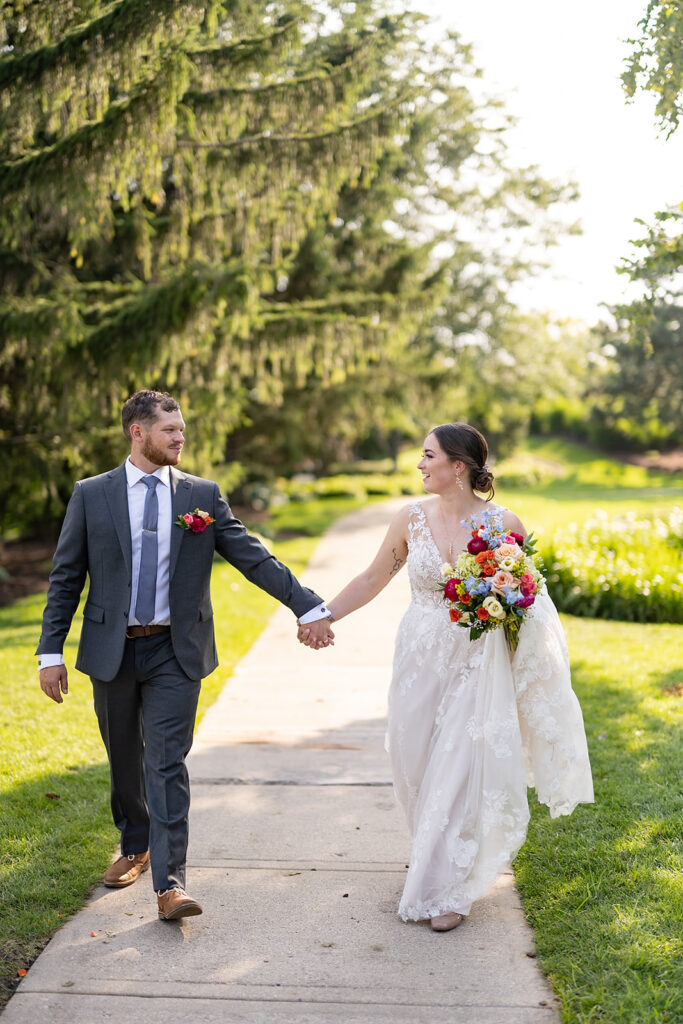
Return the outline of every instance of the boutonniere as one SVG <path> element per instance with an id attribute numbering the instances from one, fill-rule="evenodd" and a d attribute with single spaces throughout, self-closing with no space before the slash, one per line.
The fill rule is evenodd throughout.
<path id="1" fill-rule="evenodd" d="M 183 515 L 178 515 L 176 525 L 185 530 L 189 530 L 195 533 L 200 533 L 205 531 L 207 527 L 215 521 L 208 513 L 197 508 L 191 513 L 187 513 Z"/>

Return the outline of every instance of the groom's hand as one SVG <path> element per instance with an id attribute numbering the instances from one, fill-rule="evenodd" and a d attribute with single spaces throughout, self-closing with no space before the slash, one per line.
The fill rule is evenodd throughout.
<path id="1" fill-rule="evenodd" d="M 41 688 L 45 694 L 57 703 L 63 703 L 62 693 L 68 693 L 68 678 L 66 666 L 60 665 L 43 668 L 39 674 L 40 684 Z"/>
<path id="2" fill-rule="evenodd" d="M 297 636 L 298 640 L 306 646 L 316 649 L 323 648 L 334 644 L 334 633 L 331 629 L 329 619 L 323 618 L 304 625 L 298 624 L 298 631 Z"/>

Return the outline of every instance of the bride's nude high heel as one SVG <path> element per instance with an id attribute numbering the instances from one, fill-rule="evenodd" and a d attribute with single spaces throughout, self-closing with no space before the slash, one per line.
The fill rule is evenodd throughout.
<path id="1" fill-rule="evenodd" d="M 453 929 L 460 925 L 463 921 L 465 916 L 455 912 L 452 912 L 434 917 L 430 919 L 430 923 L 432 931 L 443 932 L 448 931 Z"/>

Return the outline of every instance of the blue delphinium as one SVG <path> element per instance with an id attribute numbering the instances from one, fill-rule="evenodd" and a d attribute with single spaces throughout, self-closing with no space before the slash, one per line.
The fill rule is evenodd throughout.
<path id="1" fill-rule="evenodd" d="M 495 549 L 503 542 L 505 533 L 503 525 L 502 512 L 486 510 L 479 514 L 474 514 L 461 521 L 461 525 L 471 531 L 476 529 L 480 537 L 486 541 L 491 549 Z"/>

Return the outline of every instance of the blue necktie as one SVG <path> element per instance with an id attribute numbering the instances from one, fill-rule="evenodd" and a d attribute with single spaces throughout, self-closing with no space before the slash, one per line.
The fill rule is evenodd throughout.
<path id="1" fill-rule="evenodd" d="M 159 477 L 148 475 L 141 478 L 148 489 L 144 504 L 141 546 L 141 558 L 135 609 L 136 618 L 143 625 L 148 625 L 154 617 L 158 560 L 157 530 L 158 518 L 158 499 L 156 493 L 156 487 L 159 482 Z"/>

